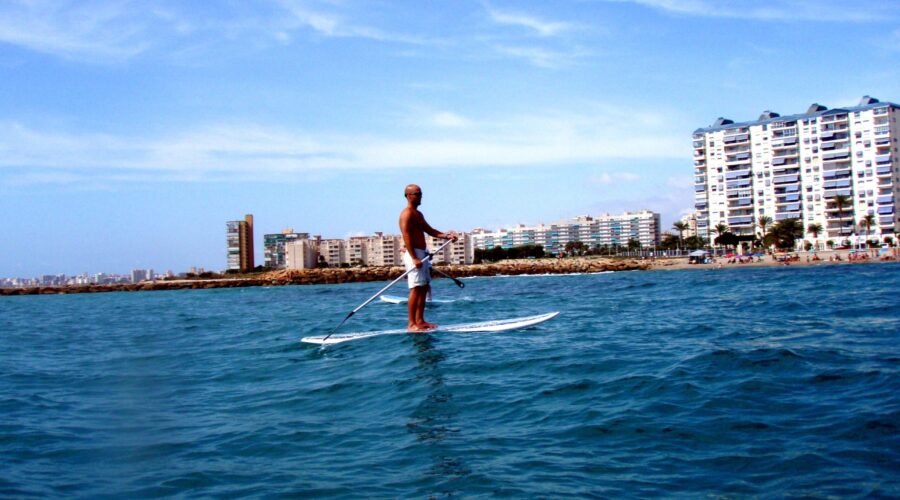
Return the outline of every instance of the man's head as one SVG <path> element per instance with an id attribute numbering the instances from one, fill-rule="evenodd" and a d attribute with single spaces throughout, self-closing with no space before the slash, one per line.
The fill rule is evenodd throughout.
<path id="1" fill-rule="evenodd" d="M 418 207 L 421 203 L 422 197 L 422 191 L 419 185 L 411 184 L 407 185 L 404 191 L 404 195 L 408 202 L 414 206 Z"/>

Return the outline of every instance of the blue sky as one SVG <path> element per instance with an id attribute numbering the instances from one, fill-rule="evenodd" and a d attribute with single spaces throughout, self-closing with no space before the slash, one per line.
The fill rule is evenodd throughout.
<path id="1" fill-rule="evenodd" d="M 405 184 L 416 181 L 425 191 L 422 210 L 435 228 L 463 230 L 549 222 L 578 215 L 648 208 L 662 213 L 665 227 L 693 207 L 691 133 L 721 116 L 748 121 L 768 109 L 784 114 L 802 112 L 813 101 L 832 107 L 855 104 L 862 95 L 900 102 L 900 1 L 698 0 L 441 1 L 269 0 L 190 2 L 4 0 L 0 4 L 0 207 L 5 223 L 0 245 L 0 277 L 127 271 L 134 268 L 182 271 L 194 265 L 217 270 L 225 267 L 225 221 L 255 214 L 258 256 L 263 234 L 287 227 L 328 237 L 395 231 Z"/>

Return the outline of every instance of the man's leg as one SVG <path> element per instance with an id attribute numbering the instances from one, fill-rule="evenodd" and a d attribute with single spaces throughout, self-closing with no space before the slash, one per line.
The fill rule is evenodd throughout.
<path id="1" fill-rule="evenodd" d="M 424 313 L 427 302 L 427 297 L 430 292 L 430 284 L 420 287 L 422 291 L 419 299 L 421 301 L 417 304 L 416 321 L 417 326 L 422 329 L 432 329 L 437 327 L 437 324 L 429 323 L 424 319 Z"/>
<path id="2" fill-rule="evenodd" d="M 418 306 L 419 298 L 424 287 L 414 287 L 409 289 L 408 310 L 408 330 L 416 330 L 420 329 L 418 325 Z"/>

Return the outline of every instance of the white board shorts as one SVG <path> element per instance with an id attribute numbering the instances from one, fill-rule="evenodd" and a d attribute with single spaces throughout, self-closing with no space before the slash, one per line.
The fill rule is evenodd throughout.
<path id="1" fill-rule="evenodd" d="M 407 275 L 408 284 L 408 288 L 411 289 L 427 285 L 431 282 L 431 260 L 422 260 L 427 255 L 426 250 L 422 249 L 413 249 L 416 253 L 416 257 L 423 261 L 421 268 L 417 268 L 408 252 L 403 252 L 402 259 L 406 270 L 411 272 Z"/>

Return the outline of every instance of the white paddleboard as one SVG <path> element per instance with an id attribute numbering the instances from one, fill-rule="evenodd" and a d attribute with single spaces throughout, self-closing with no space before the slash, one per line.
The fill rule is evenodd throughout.
<path id="1" fill-rule="evenodd" d="M 381 301 L 392 304 L 403 304 L 408 302 L 408 297 L 397 296 L 389 295 L 381 295 L 379 297 Z M 448 299 L 433 299 L 426 301 L 426 304 L 432 304 L 432 305 L 453 303 L 456 300 Z"/>
<path id="2" fill-rule="evenodd" d="M 551 312 L 546 314 L 517 318 L 471 323 L 448 325 L 441 325 L 436 329 L 427 331 L 427 333 L 444 332 L 495 332 L 519 329 L 539 324 L 558 316 L 559 312 Z M 411 334 L 407 329 L 390 330 L 337 334 L 330 336 L 326 341 L 324 336 L 303 337 L 301 341 L 307 343 L 327 345 L 362 339 L 376 336 L 402 334 Z"/>

